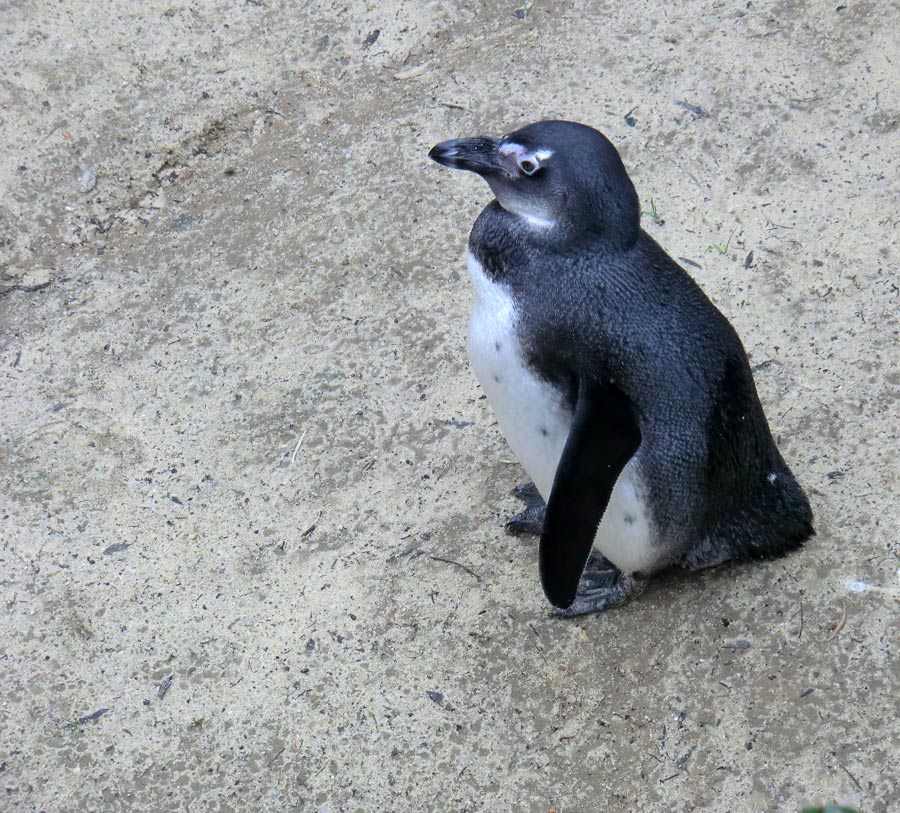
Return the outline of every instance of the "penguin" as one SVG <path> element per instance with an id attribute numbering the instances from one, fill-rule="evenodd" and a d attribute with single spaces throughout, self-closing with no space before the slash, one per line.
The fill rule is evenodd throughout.
<path id="1" fill-rule="evenodd" d="M 737 560 L 773 557 L 799 548 L 814 532 L 809 501 L 776 446 L 756 390 L 747 354 L 734 328 L 687 273 L 641 226 L 638 194 L 616 149 L 601 132 L 580 123 L 553 120 L 534 123 L 498 138 L 484 136 L 446 141 L 431 148 L 429 157 L 443 166 L 475 172 L 487 182 L 495 198 L 480 213 L 469 236 L 467 260 L 475 295 L 467 339 L 471 365 L 513 453 L 533 482 L 515 489 L 528 507 L 508 523 L 510 531 L 539 533 L 540 584 L 556 615 L 575 616 L 620 605 L 643 588 L 648 578 L 666 568 L 702 569 Z"/>

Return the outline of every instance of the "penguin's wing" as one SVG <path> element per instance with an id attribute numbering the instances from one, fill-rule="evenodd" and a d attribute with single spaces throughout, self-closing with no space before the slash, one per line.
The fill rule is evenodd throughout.
<path id="1" fill-rule="evenodd" d="M 556 472 L 546 511 L 539 551 L 540 575 L 544 591 L 551 604 L 561 608 L 569 607 L 574 600 L 581 576 L 593 546 L 595 535 L 621 471 L 640 445 L 640 429 L 635 409 L 629 398 L 614 385 L 580 379 L 574 419 Z"/>

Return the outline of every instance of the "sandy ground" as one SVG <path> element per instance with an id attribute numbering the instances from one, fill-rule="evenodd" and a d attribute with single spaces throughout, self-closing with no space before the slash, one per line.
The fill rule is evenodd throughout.
<path id="1" fill-rule="evenodd" d="M 900 8 L 884 2 L 588 3 L 350 2 L 337 13 L 325 2 L 63 2 L 0 3 L 0 559 L 1 563 L 0 808 L 12 811 L 562 811 L 797 811 L 806 802 L 847 801 L 867 812 L 897 810 L 900 755 L 898 639 L 898 206 L 900 195 Z M 662 578 L 635 602 L 608 614 L 562 622 L 550 618 L 537 581 L 536 544 L 504 535 L 502 520 L 519 508 L 509 491 L 521 479 L 463 356 L 470 291 L 461 260 L 469 225 L 490 194 L 479 180 L 429 164 L 426 149 L 449 136 L 504 132 L 539 117 L 567 117 L 598 125 L 619 146 L 649 214 L 644 224 L 693 274 L 743 335 L 779 446 L 811 495 L 819 535 L 804 551 L 779 561 Z"/>

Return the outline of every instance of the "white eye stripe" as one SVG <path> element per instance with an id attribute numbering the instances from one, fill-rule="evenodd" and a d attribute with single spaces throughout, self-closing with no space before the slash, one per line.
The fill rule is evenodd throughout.
<path id="1" fill-rule="evenodd" d="M 527 152 L 523 146 L 512 142 L 507 142 L 500 145 L 498 149 L 499 154 L 504 156 L 513 155 L 519 156 Z"/>
<path id="2" fill-rule="evenodd" d="M 547 160 L 554 154 L 553 150 L 542 148 L 532 151 L 520 144 L 513 142 L 507 142 L 500 145 L 498 149 L 499 154 L 505 156 L 513 155 L 519 160 L 523 160 L 527 159 L 542 162 Z"/>

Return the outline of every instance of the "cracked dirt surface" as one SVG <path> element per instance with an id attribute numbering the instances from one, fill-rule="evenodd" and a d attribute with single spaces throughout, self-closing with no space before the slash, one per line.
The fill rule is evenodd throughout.
<path id="1" fill-rule="evenodd" d="M 898 634 L 898 196 L 900 192 L 900 13 L 892 2 L 850 3 L 489 3 L 307 3 L 299 10 L 276 3 L 64 3 L 0 3 L 0 402 L 0 624 L 0 780 L 4 811 L 361 811 L 398 809 L 447 811 L 799 810 L 805 802 L 847 801 L 865 811 L 891 811 L 899 797 Z M 509 491 L 521 479 L 463 356 L 470 292 L 461 260 L 468 227 L 490 195 L 477 179 L 441 171 L 425 159 L 431 144 L 456 135 L 502 132 L 542 116 L 578 119 L 603 129 L 620 149 L 644 203 L 646 228 L 687 267 L 742 334 L 778 444 L 812 498 L 818 535 L 804 551 L 779 561 L 664 577 L 624 609 L 567 623 L 550 619 L 538 585 L 535 544 L 503 535 L 502 520 L 518 508 Z"/>

